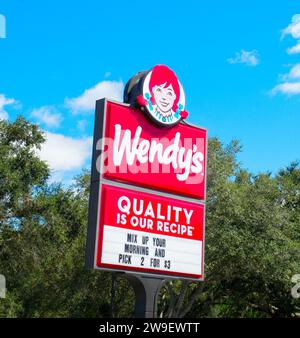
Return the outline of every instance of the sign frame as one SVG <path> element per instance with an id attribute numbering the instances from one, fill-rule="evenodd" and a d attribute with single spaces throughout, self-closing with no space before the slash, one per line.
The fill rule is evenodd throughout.
<path id="1" fill-rule="evenodd" d="M 89 203 L 88 226 L 86 248 L 85 264 L 87 268 L 113 272 L 121 272 L 129 274 L 136 274 L 149 277 L 156 278 L 176 279 L 196 281 L 204 281 L 205 272 L 204 268 L 205 256 L 205 244 L 206 200 L 166 192 L 156 188 L 152 189 L 110 179 L 102 177 L 102 168 L 98 171 L 96 166 L 98 158 L 102 151 L 97 148 L 97 143 L 103 136 L 105 132 L 106 122 L 106 115 L 107 101 L 130 108 L 130 104 L 122 103 L 104 98 L 96 101 L 96 108 L 94 126 L 91 179 Z M 168 274 L 160 271 L 156 273 L 139 271 L 138 268 L 126 269 L 126 266 L 118 268 L 98 267 L 97 264 L 98 240 L 99 224 L 101 212 L 101 205 L 100 205 L 102 185 L 106 185 L 128 189 L 135 192 L 141 192 L 151 194 L 158 194 L 165 197 L 203 205 L 204 209 L 203 214 L 203 220 L 202 261 L 202 277 L 198 278 L 186 276 L 173 273 Z M 208 143 L 206 139 L 205 160 L 204 189 L 206 197 L 207 173 L 207 151 Z M 192 127 L 203 129 L 207 132 L 207 129 L 185 122 L 179 122 Z"/>

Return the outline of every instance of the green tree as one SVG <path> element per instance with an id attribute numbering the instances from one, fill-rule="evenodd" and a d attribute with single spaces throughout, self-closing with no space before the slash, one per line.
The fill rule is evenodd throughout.
<path id="1" fill-rule="evenodd" d="M 95 271 L 88 271 L 84 266 L 84 262 L 87 220 L 89 175 L 85 174 L 81 175 L 74 186 L 66 188 L 58 184 L 48 184 L 49 170 L 46 164 L 39 159 L 37 152 L 44 140 L 43 135 L 39 128 L 20 117 L 13 123 L 5 121 L 0 121 L 0 152 L 1 156 L 0 177 L 0 273 L 6 276 L 7 284 L 7 298 L 0 300 L 0 317 L 110 317 L 110 299 L 111 273 Z M 133 310 L 133 294 L 128 289 L 126 280 L 120 280 L 117 285 L 116 296 L 116 301 L 118 305 L 115 309 L 116 316 L 123 316 L 130 315 Z M 124 298 L 124 289 L 128 297 Z"/>
<path id="2" fill-rule="evenodd" d="M 228 147 L 224 147 L 217 139 L 211 139 L 209 144 L 208 179 L 205 262 L 206 279 L 204 283 L 174 282 L 162 294 L 161 310 L 165 315 L 179 317 L 187 316 L 216 317 L 284 317 L 295 316 L 298 311 L 297 302 L 290 296 L 291 282 L 291 277 L 300 271 L 299 203 L 300 199 L 300 171 L 296 163 L 273 177 L 269 174 L 262 174 L 255 176 L 240 168 L 236 160 L 236 156 L 240 150 L 237 142 L 232 142 Z"/>
<path id="3" fill-rule="evenodd" d="M 20 116 L 13 124 L 3 120 L 0 121 L 0 229 L 0 272 L 6 276 L 9 289 L 12 280 L 11 276 L 16 276 L 18 269 L 18 261 L 20 253 L 16 250 L 20 235 L 18 231 L 20 224 L 25 217 L 30 217 L 33 200 L 33 196 L 34 190 L 44 185 L 49 175 L 49 171 L 47 165 L 37 157 L 37 151 L 45 140 L 37 126 L 31 124 Z M 19 312 L 22 306 L 19 300 L 17 292 L 8 292 L 5 300 L 1 299 L 0 306 L 0 314 L 5 313 L 9 316 L 16 316 Z M 12 270 L 12 274 L 7 273 Z"/>
<path id="4" fill-rule="evenodd" d="M 158 315 L 166 317 L 288 317 L 299 314 L 299 301 L 293 299 L 290 294 L 292 276 L 300 272 L 300 168 L 295 162 L 275 175 L 264 173 L 255 176 L 243 169 L 236 159 L 241 148 L 235 140 L 225 147 L 217 138 L 209 139 L 207 208 L 206 217 L 205 282 L 194 282 L 173 280 L 161 290 Z M 37 151 L 45 139 L 37 126 L 31 124 L 21 117 L 14 122 L 0 121 L 0 272 L 7 278 L 7 298 L 0 300 L 0 317 L 111 317 L 111 273 L 87 270 L 84 266 L 90 175 L 85 171 L 76 178 L 76 182 L 73 186 L 66 188 L 59 184 L 48 184 L 49 170 L 46 164 L 38 158 Z M 114 311 L 116 317 L 133 317 L 134 295 L 126 280 L 120 276 L 117 280 Z"/>

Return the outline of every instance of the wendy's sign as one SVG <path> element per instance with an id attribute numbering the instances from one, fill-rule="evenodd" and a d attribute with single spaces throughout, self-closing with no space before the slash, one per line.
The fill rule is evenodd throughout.
<path id="1" fill-rule="evenodd" d="M 148 71 L 139 73 L 127 83 L 124 93 L 124 104 L 104 99 L 97 101 L 94 134 L 87 254 L 87 266 L 91 268 L 130 271 L 198 279 L 203 279 L 204 233 L 204 206 L 206 182 L 207 130 L 182 122 L 187 116 L 184 91 L 174 72 L 165 66 L 159 65 Z M 164 243 L 162 246 L 154 243 Z"/>

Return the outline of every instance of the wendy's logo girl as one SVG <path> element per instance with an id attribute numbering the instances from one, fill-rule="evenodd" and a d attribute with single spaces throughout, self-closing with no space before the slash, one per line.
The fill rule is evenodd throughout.
<path id="1" fill-rule="evenodd" d="M 140 72 L 128 82 L 125 88 L 124 101 L 130 103 L 136 103 L 144 111 L 150 115 L 150 118 L 161 125 L 174 125 L 182 119 L 186 118 L 188 114 L 184 109 L 185 105 L 185 97 L 183 89 L 175 73 L 169 68 L 163 65 L 157 65 L 147 72 Z"/>

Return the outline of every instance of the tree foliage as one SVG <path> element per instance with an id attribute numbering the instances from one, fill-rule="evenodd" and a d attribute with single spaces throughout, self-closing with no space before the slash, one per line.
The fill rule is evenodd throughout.
<path id="1" fill-rule="evenodd" d="M 291 297 L 291 277 L 300 272 L 300 171 L 298 163 L 293 163 L 275 175 L 268 173 L 254 175 L 243 169 L 236 159 L 242 147 L 234 140 L 226 147 L 215 137 L 209 141 L 207 208 L 206 212 L 205 281 L 200 283 L 174 280 L 165 285 L 160 294 L 159 315 L 165 317 L 285 317 L 296 316 L 299 311 L 299 302 Z M 6 276 L 7 284 L 7 297 L 0 300 L 0 317 L 111 317 L 111 273 L 87 270 L 84 265 L 89 189 L 89 172 L 84 172 L 78 176 L 74 185 L 65 189 L 62 185 L 46 183 L 50 173 L 47 165 L 38 158 L 37 150 L 45 140 L 38 127 L 19 117 L 14 123 L 0 121 L 0 273 Z M 113 315 L 117 317 L 133 317 L 134 293 L 124 278 L 117 277 Z"/>
<path id="2" fill-rule="evenodd" d="M 169 297 L 176 305 L 170 309 L 163 305 L 167 316 L 234 317 L 286 317 L 295 316 L 299 311 L 297 302 L 291 297 L 291 277 L 300 271 L 300 241 L 299 220 L 300 210 L 299 206 L 300 198 L 300 171 L 298 164 L 294 163 L 287 169 L 274 176 L 268 173 L 254 175 L 242 169 L 235 158 L 240 150 L 237 142 L 233 141 L 228 147 L 224 147 L 217 139 L 211 139 L 209 145 L 208 178 L 205 261 L 206 278 L 204 283 L 199 284 L 184 282 L 172 282 L 175 293 L 169 292 Z"/>

